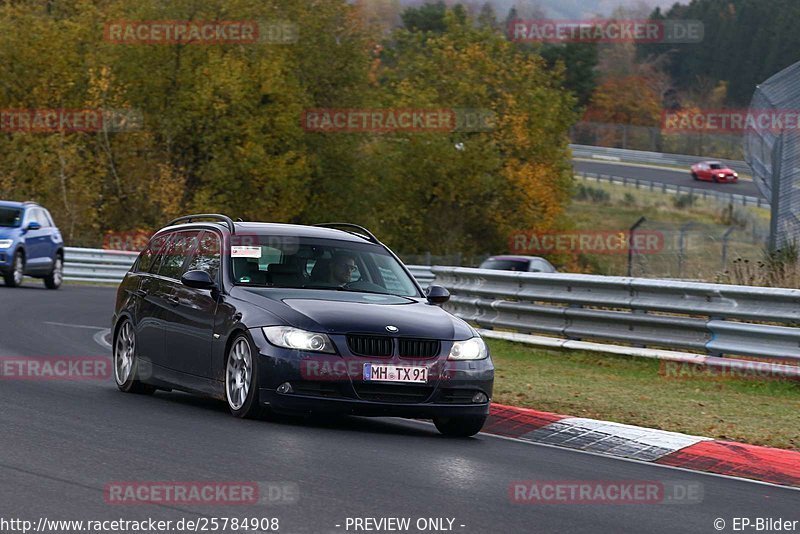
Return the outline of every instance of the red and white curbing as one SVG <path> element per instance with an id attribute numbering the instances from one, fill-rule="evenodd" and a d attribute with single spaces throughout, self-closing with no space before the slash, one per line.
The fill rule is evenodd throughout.
<path id="1" fill-rule="evenodd" d="M 534 442 L 657 463 L 658 464 L 745 478 L 800 488 L 800 452 L 715 440 L 708 438 L 585 418 L 573 417 L 509 406 L 493 404 L 490 416 L 482 432 Z"/>

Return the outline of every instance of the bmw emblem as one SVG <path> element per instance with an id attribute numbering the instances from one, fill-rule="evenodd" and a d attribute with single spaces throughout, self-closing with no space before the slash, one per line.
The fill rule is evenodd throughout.
<path id="1" fill-rule="evenodd" d="M 395 333 L 398 332 L 398 328 L 396 326 L 390 325 L 388 325 L 385 327 L 387 331 L 391 333 Z"/>

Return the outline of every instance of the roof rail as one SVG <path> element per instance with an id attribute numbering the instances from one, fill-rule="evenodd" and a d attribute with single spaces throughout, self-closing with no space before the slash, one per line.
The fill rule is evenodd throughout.
<path id="1" fill-rule="evenodd" d="M 235 225 L 231 218 L 225 215 L 219 214 L 195 214 L 177 218 L 169 222 L 166 226 L 171 226 L 180 223 L 189 223 L 196 219 L 214 219 L 218 221 L 223 222 L 227 225 L 232 235 L 235 234 Z"/>
<path id="2" fill-rule="evenodd" d="M 373 243 L 380 244 L 380 242 L 370 231 L 363 227 L 352 223 L 334 222 L 329 223 L 320 223 L 311 225 L 317 227 L 335 228 L 340 227 L 353 228 L 359 231 L 356 232 L 344 230 L 347 232 L 358 236 L 364 238 Z"/>

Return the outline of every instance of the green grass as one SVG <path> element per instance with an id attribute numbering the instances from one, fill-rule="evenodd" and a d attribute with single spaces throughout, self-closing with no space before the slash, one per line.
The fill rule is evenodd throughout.
<path id="1" fill-rule="evenodd" d="M 656 360 L 574 351 L 545 350 L 522 344 L 488 339 L 496 369 L 496 376 L 493 400 L 499 403 L 576 416 L 593 418 L 721 439 L 796 450 L 800 450 L 800 382 L 749 379 L 671 378 L 659 372 L 662 363 Z"/>

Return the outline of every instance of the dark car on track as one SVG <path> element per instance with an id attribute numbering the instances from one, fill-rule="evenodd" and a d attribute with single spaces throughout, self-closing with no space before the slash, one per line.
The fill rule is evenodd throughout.
<path id="1" fill-rule="evenodd" d="M 45 208 L 33 202 L 20 202 L 0 201 L 0 272 L 7 286 L 16 287 L 21 285 L 25 276 L 41 278 L 48 289 L 58 289 L 63 281 L 63 239 L 50 214 Z"/>
<path id="2" fill-rule="evenodd" d="M 722 182 L 738 182 L 738 174 L 726 165 L 718 161 L 703 161 L 695 164 L 691 166 L 691 175 L 694 180 L 709 181 L 721 183 Z"/>
<path id="3" fill-rule="evenodd" d="M 395 254 L 364 228 L 344 223 L 311 226 L 233 221 L 224 215 L 198 215 L 179 218 L 155 234 L 119 286 L 113 323 L 114 375 L 118 387 L 125 392 L 151 393 L 157 389 L 175 389 L 225 400 L 233 416 L 254 417 L 265 411 L 294 414 L 324 413 L 429 418 L 444 435 L 468 436 L 479 432 L 489 412 L 494 370 L 487 346 L 471 326 L 439 307 L 450 295 L 438 285 L 423 290 Z"/>
<path id="4" fill-rule="evenodd" d="M 557 271 L 553 265 L 545 259 L 537 256 L 511 255 L 490 256 L 480 264 L 479 268 L 484 269 L 528 272 L 555 273 Z"/>

